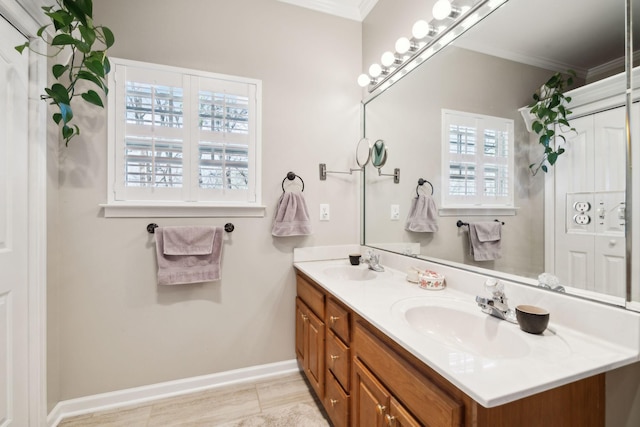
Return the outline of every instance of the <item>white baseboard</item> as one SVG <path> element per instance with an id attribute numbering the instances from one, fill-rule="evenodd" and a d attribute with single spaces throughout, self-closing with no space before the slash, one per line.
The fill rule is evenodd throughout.
<path id="1" fill-rule="evenodd" d="M 291 360 L 256 366 L 213 374 L 183 379 L 88 396 L 59 402 L 48 415 L 46 424 L 50 427 L 55 427 L 65 418 L 100 411 L 140 404 L 160 399 L 206 390 L 271 378 L 299 371 L 297 360 Z"/>

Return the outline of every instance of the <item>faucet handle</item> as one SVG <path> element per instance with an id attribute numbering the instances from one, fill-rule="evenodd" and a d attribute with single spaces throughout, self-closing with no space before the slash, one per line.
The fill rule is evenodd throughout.
<path id="1" fill-rule="evenodd" d="M 504 295 L 504 285 L 498 280 L 494 278 L 489 278 L 485 281 L 484 286 L 485 290 L 496 298 L 502 298 Z"/>

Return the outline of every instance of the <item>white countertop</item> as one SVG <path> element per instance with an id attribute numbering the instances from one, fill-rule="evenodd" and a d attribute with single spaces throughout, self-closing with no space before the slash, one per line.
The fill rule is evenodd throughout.
<path id="1" fill-rule="evenodd" d="M 500 405 L 634 362 L 639 359 L 638 333 L 639 315 L 625 310 L 536 290 L 544 294 L 540 297 L 528 290 L 519 290 L 512 286 L 506 288 L 506 295 L 514 294 L 516 302 L 509 301 L 512 308 L 517 304 L 543 302 L 552 314 L 548 329 L 541 336 L 522 332 L 517 325 L 481 313 L 481 317 L 474 317 L 480 310 L 468 283 L 483 278 L 466 272 L 449 271 L 446 289 L 438 291 L 424 290 L 407 281 L 402 263 L 424 267 L 419 260 L 401 260 L 398 271 L 384 264 L 386 272 L 376 274 L 375 279 L 359 281 L 337 278 L 326 273 L 332 267 L 366 269 L 366 265 L 350 266 L 347 259 L 316 261 L 307 261 L 305 257 L 298 257 L 294 266 L 314 280 L 346 305 L 483 406 L 492 407 Z M 402 312 L 416 301 L 432 305 L 463 310 L 473 314 L 467 337 L 433 335 L 410 326 Z M 478 336 L 489 341 L 495 338 L 495 343 L 488 342 L 484 350 L 478 350 Z M 561 307 L 574 311 L 574 315 L 566 313 L 559 315 Z M 586 316 L 584 323 L 572 320 L 577 316 Z M 616 331 L 630 331 L 630 335 L 618 336 Z M 475 341 L 476 347 L 466 345 L 465 340 Z M 391 260 L 392 255 L 385 254 L 383 260 Z M 440 266 L 436 270 L 442 273 L 447 268 Z M 588 330 L 589 325 L 595 325 L 592 332 Z M 588 326 L 576 328 L 575 324 Z"/>

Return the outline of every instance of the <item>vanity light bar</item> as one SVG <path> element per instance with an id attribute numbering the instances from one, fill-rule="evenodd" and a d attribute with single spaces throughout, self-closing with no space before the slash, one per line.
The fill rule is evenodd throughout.
<path id="1" fill-rule="evenodd" d="M 409 72 L 419 64 L 443 48 L 462 34 L 480 20 L 506 2 L 508 0 L 480 0 L 472 6 L 467 8 L 458 8 L 450 4 L 448 0 L 439 0 L 434 7 L 434 16 L 441 16 L 452 21 L 442 26 L 443 20 L 433 19 L 430 24 L 423 20 L 417 21 L 412 29 L 413 39 L 401 38 L 396 42 L 396 54 L 385 52 L 382 57 L 382 66 L 374 64 L 369 68 L 370 74 L 361 74 L 358 78 L 358 84 L 362 87 L 368 87 L 368 92 L 371 93 L 379 89 L 383 91 L 405 74 Z M 440 8 L 447 9 L 446 2 L 452 9 L 445 15 L 436 13 L 435 7 L 440 3 Z"/>

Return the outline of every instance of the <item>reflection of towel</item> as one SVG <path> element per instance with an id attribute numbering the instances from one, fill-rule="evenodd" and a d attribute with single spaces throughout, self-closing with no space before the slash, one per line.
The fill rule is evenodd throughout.
<path id="1" fill-rule="evenodd" d="M 502 226 L 501 222 L 493 221 L 491 222 L 484 222 L 470 223 L 468 232 L 470 253 L 474 258 L 475 261 L 487 261 L 501 259 L 501 230 Z"/>
<path id="2" fill-rule="evenodd" d="M 412 200 L 410 210 L 406 221 L 405 230 L 416 232 L 438 232 L 437 215 L 437 209 L 434 201 L 431 196 L 421 194 Z"/>
<path id="3" fill-rule="evenodd" d="M 156 254 L 158 266 L 157 281 L 158 285 L 169 285 L 195 283 L 220 280 L 220 265 L 223 235 L 223 229 L 219 227 L 160 227 L 155 230 L 156 242 Z"/>
<path id="4" fill-rule="evenodd" d="M 272 232 L 272 236 L 288 236 L 307 235 L 312 233 L 308 211 L 304 197 L 300 192 L 283 192 L 278 202 Z"/>

